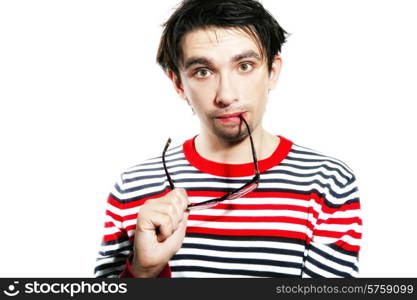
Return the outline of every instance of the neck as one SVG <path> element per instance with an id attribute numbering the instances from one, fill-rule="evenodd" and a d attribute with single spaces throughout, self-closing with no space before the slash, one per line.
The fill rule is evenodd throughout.
<path id="1" fill-rule="evenodd" d="M 231 164 L 240 164 L 253 162 L 253 158 L 251 150 L 250 140 L 249 136 L 240 142 L 236 143 L 231 143 L 220 138 L 211 132 L 202 130 L 202 133 L 196 137 L 195 142 L 196 151 L 203 157 L 209 160 L 220 163 Z M 258 160 L 261 160 L 269 157 L 276 149 L 279 143 L 279 138 L 276 136 L 271 134 L 262 128 L 262 126 L 258 126 L 252 133 L 252 136 Z"/>

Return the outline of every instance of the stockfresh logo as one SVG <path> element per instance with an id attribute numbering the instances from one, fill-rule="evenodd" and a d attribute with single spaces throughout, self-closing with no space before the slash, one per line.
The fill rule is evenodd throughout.
<path id="1" fill-rule="evenodd" d="M 18 295 L 20 292 L 17 288 L 16 286 L 19 284 L 19 281 L 14 281 L 14 283 L 9 285 L 7 289 L 3 291 L 5 295 L 12 297 Z"/>

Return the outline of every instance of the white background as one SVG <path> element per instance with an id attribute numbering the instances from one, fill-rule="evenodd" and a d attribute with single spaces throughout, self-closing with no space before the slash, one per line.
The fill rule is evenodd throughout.
<path id="1" fill-rule="evenodd" d="M 176 144 L 198 133 L 198 122 L 185 103 L 177 97 L 170 83 L 156 64 L 154 60 L 162 24 L 178 1 L 10 1 L 0 1 L 0 206 L 0 277 L 92 277 L 96 254 L 101 239 L 106 198 L 116 178 L 122 170 L 160 152 L 167 137 L 171 136 Z M 360 258 L 360 277 L 384 277 L 417 276 L 416 241 L 417 220 L 416 173 L 417 164 L 416 153 L 415 117 L 417 58 L 415 1 L 387 1 L 375 0 L 324 1 L 264 0 L 264 4 L 291 35 L 284 46 L 282 55 L 284 63 L 278 87 L 272 92 L 264 124 L 269 131 L 285 136 L 298 144 L 312 148 L 344 160 L 355 172 L 359 180 L 364 220 L 363 243 Z"/>

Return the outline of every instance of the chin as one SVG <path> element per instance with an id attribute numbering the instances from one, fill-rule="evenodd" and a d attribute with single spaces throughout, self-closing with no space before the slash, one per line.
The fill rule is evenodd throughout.
<path id="1" fill-rule="evenodd" d="M 231 130 L 227 130 L 216 128 L 214 128 L 214 134 L 221 139 L 230 143 L 236 143 L 240 142 L 245 139 L 249 135 L 247 129 L 240 128 L 240 129 Z"/>

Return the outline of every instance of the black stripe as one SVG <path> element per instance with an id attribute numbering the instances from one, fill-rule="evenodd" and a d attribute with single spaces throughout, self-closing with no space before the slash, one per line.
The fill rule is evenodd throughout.
<path id="1" fill-rule="evenodd" d="M 290 171 L 277 169 L 272 169 L 268 171 L 265 171 L 267 172 L 261 174 L 261 178 L 265 173 L 265 175 L 274 174 L 283 174 L 292 176 L 297 177 L 308 178 L 306 177 L 320 176 L 324 179 L 328 179 L 326 180 L 332 179 L 337 186 L 342 188 L 345 185 L 339 181 L 334 175 L 327 175 L 320 171 L 315 171 L 317 172 L 311 173 L 301 174 Z"/>
<path id="2" fill-rule="evenodd" d="M 164 186 L 164 188 L 156 191 L 156 192 L 147 193 L 142 195 L 132 197 L 124 199 L 120 199 L 117 197 L 112 193 L 111 192 L 111 197 L 115 199 L 117 201 L 122 204 L 127 204 L 145 198 L 157 196 L 162 194 L 167 187 L 168 186 Z"/>
<path id="3" fill-rule="evenodd" d="M 135 192 L 148 188 L 159 187 L 163 186 L 165 188 L 166 184 L 165 186 L 164 182 L 158 182 L 156 183 L 152 183 L 139 185 L 129 188 L 122 190 L 116 183 L 115 188 L 119 193 L 123 194 L 126 193 Z"/>
<path id="4" fill-rule="evenodd" d="M 173 159 L 168 159 L 168 156 L 166 156 L 167 159 L 165 160 L 167 164 L 171 162 L 180 161 L 185 161 L 189 162 L 184 158 L 186 157 L 181 157 Z M 160 161 L 145 163 L 144 163 L 139 166 L 146 166 L 155 165 L 159 165 L 163 163 L 162 161 L 162 157 L 159 159 L 161 159 Z"/>
<path id="5" fill-rule="evenodd" d="M 356 271 L 358 271 L 358 270 L 357 266 L 353 263 L 349 261 L 346 261 L 342 259 L 338 258 L 311 245 L 309 251 L 316 253 L 326 259 L 332 261 L 336 263 L 350 268 Z"/>
<path id="6" fill-rule="evenodd" d="M 117 239 L 112 240 L 108 241 L 103 241 L 101 242 L 101 246 L 105 246 L 119 244 L 124 242 L 129 241 L 129 237 L 126 235 L 124 235 L 122 236 Z"/>
<path id="7" fill-rule="evenodd" d="M 289 163 L 285 162 L 285 159 L 284 162 L 280 163 L 279 166 L 297 168 L 295 169 L 308 170 L 316 170 L 319 168 L 323 168 L 329 171 L 334 171 L 336 172 L 347 181 L 349 181 L 353 178 L 347 176 L 342 173 L 340 173 L 338 169 L 330 167 L 324 164 L 323 165 L 315 166 L 306 166 Z"/>
<path id="8" fill-rule="evenodd" d="M 261 183 L 268 183 L 285 184 L 289 184 L 293 185 L 306 187 L 311 185 L 316 184 L 325 189 L 327 188 L 329 194 L 335 198 L 339 199 L 342 198 L 346 198 L 357 190 L 356 186 L 354 187 L 350 190 L 346 192 L 342 193 L 338 193 L 334 191 L 329 183 L 323 183 L 317 179 L 305 182 L 300 182 L 291 180 L 283 179 L 261 179 Z"/>
<path id="9" fill-rule="evenodd" d="M 337 162 L 329 160 L 330 159 L 310 159 L 293 157 L 289 155 L 284 159 L 286 160 L 304 162 L 315 162 L 322 163 L 323 167 L 325 165 L 324 162 L 331 163 L 336 165 L 341 169 L 334 168 L 334 170 L 335 170 L 342 175 L 344 174 L 339 170 L 342 169 L 347 173 L 351 175 L 352 175 L 352 172 L 346 169 L 344 166 Z"/>
<path id="10" fill-rule="evenodd" d="M 274 272 L 261 271 L 241 270 L 236 269 L 230 270 L 225 269 L 213 268 L 193 266 L 172 266 L 171 269 L 174 272 L 190 271 L 189 272 L 195 271 L 199 272 L 220 274 L 227 275 L 242 275 L 256 277 L 299 277 L 298 275 L 294 275 L 282 273 Z M 211 276 L 206 276 L 209 277 Z"/>
<path id="11" fill-rule="evenodd" d="M 359 198 L 356 197 L 345 201 L 341 204 L 335 204 L 327 200 L 325 195 L 321 192 L 316 189 L 313 189 L 305 191 L 291 189 L 273 188 L 258 188 L 253 191 L 258 192 L 265 192 L 288 193 L 292 193 L 302 195 L 306 195 L 315 194 L 324 199 L 324 203 L 327 207 L 337 209 L 346 205 L 359 202 Z M 128 203 L 136 201 L 145 198 L 156 196 L 162 194 L 167 187 L 167 185 L 160 189 L 155 192 L 147 193 L 142 195 L 124 199 L 120 199 L 112 193 L 109 195 L 113 198 L 120 203 Z M 222 192 L 226 193 L 235 189 L 233 188 L 221 188 L 199 187 L 184 187 L 188 191 L 195 191 L 203 193 L 206 192 Z M 123 192 L 119 190 L 119 193 L 123 194 Z M 139 191 L 142 188 L 138 188 Z"/>
<path id="12" fill-rule="evenodd" d="M 122 175 L 127 174 L 137 173 L 141 173 L 151 171 L 164 171 L 162 164 L 161 162 L 161 167 L 155 168 L 140 169 L 133 171 L 125 172 L 124 171 Z M 177 165 L 169 166 L 168 169 L 176 167 L 189 167 L 192 165 L 188 164 L 175 164 Z M 171 172 L 170 173 L 171 175 Z"/>
<path id="13" fill-rule="evenodd" d="M 326 207 L 333 208 L 337 209 L 346 205 L 359 202 L 359 198 L 356 197 L 351 199 L 347 200 L 340 204 L 336 204 L 331 202 L 327 199 L 326 195 L 316 189 L 311 189 L 304 191 L 291 189 L 273 188 L 258 188 L 253 191 L 256 192 L 261 192 L 259 193 L 265 192 L 288 193 L 292 193 L 296 194 L 305 195 L 315 194 L 324 199 L 324 203 Z M 196 191 L 204 193 L 205 192 L 222 192 L 226 193 L 232 191 L 234 188 L 224 188 L 192 187 L 184 187 L 188 191 Z"/>
<path id="14" fill-rule="evenodd" d="M 220 257 L 203 255 L 191 254 L 176 254 L 170 259 L 174 261 L 183 260 L 198 260 L 215 262 L 235 264 L 243 264 L 258 265 L 273 266 L 293 268 L 301 268 L 302 264 L 298 263 L 283 261 L 264 259 L 245 258 L 241 257 L 240 258 L 224 257 Z"/>
<path id="15" fill-rule="evenodd" d="M 308 187 L 315 184 L 321 187 L 325 190 L 333 197 L 337 199 L 350 197 L 349 196 L 357 191 L 357 187 L 352 185 L 352 189 L 349 190 L 343 193 L 336 193 L 329 183 L 324 183 L 318 179 L 302 182 L 293 180 L 283 179 L 279 179 L 275 178 L 271 179 L 262 178 L 262 174 L 261 176 L 260 183 L 271 183 L 279 185 L 282 184 L 288 184 L 296 186 L 304 187 Z M 205 177 L 207 178 L 196 178 L 172 179 L 177 183 L 182 183 L 186 185 L 188 183 L 213 183 L 211 182 L 226 184 L 244 184 L 248 182 L 248 179 L 221 178 Z M 214 189 L 218 189 L 221 191 L 229 190 L 233 190 L 233 187 L 227 187 L 221 188 L 213 187 Z M 203 190 L 208 189 L 203 187 L 197 187 Z M 262 189 L 260 188 L 254 191 L 259 191 Z M 343 188 L 342 185 L 338 187 Z M 192 188 L 195 189 L 195 187 Z"/>
<path id="16" fill-rule="evenodd" d="M 166 177 L 165 173 L 163 171 L 165 170 L 162 168 L 158 170 L 162 171 L 160 175 L 149 175 L 139 176 L 124 180 L 123 183 L 128 183 L 145 179 L 145 180 L 150 179 L 165 179 Z M 186 174 L 203 174 L 203 173 L 197 170 L 178 170 L 180 171 L 170 172 L 169 173 L 171 176 L 172 177 L 179 175 Z"/>
<path id="17" fill-rule="evenodd" d="M 318 261 L 309 256 L 306 261 L 307 261 L 314 265 L 320 269 L 324 270 L 335 275 L 342 277 L 353 277 L 350 274 L 342 271 L 337 270 Z"/>
<path id="18" fill-rule="evenodd" d="M 121 274 L 122 270 L 113 270 L 113 271 L 99 275 L 100 276 L 96 276 L 96 278 L 107 278 L 111 276 L 112 275 L 117 275 L 119 276 Z"/>
<path id="19" fill-rule="evenodd" d="M 99 251 L 99 255 L 103 256 L 104 257 L 109 256 L 113 256 L 123 252 L 127 250 L 130 251 L 132 251 L 132 245 L 127 245 L 125 246 L 114 250 L 104 251 Z M 122 254 L 125 256 L 127 255 Z"/>
<path id="20" fill-rule="evenodd" d="M 302 273 L 306 274 L 311 277 L 314 278 L 323 278 L 325 277 L 310 270 L 311 269 L 304 268 L 302 271 Z"/>
<path id="21" fill-rule="evenodd" d="M 225 246 L 212 245 L 208 244 L 206 245 L 194 243 L 183 243 L 181 248 L 199 249 L 219 251 L 230 252 L 239 252 L 244 253 L 249 252 L 266 253 L 277 254 L 281 255 L 296 256 L 303 257 L 303 251 L 299 251 L 283 249 L 276 248 L 260 247 L 252 247 L 248 246 L 248 247 Z"/>
<path id="22" fill-rule="evenodd" d="M 120 261 L 109 263 L 102 264 L 95 267 L 94 272 L 97 273 L 99 271 L 107 269 L 114 269 L 118 267 L 124 266 L 125 264 L 125 260 L 120 260 Z"/>
<path id="23" fill-rule="evenodd" d="M 301 245 L 305 246 L 305 240 L 301 239 L 290 238 L 282 237 L 257 236 L 229 236 L 209 234 L 193 233 L 186 233 L 186 237 L 193 238 L 212 239 L 216 240 L 235 241 L 256 241 L 275 242 L 293 244 Z"/>
<path id="24" fill-rule="evenodd" d="M 175 180 L 175 182 L 182 183 L 186 183 L 188 182 L 193 183 L 200 182 L 204 183 L 209 182 L 214 182 L 218 183 L 231 184 L 235 183 L 238 184 L 242 184 L 242 185 L 250 181 L 250 178 L 246 179 L 223 178 L 219 178 L 208 177 L 204 178 L 191 178 L 179 179 Z"/>
<path id="25" fill-rule="evenodd" d="M 358 257 L 358 253 L 354 251 L 352 251 L 346 250 L 334 244 L 331 244 L 327 245 L 327 246 L 336 251 L 340 253 L 354 257 Z"/>
<path id="26" fill-rule="evenodd" d="M 311 150 L 311 152 L 309 151 L 305 151 L 297 150 L 293 148 L 292 148 L 290 152 L 291 153 L 296 153 L 298 154 L 309 155 L 323 157 L 323 155 L 319 153 L 315 152 L 312 151 L 316 151 L 315 150 L 309 149 L 310 150 Z M 307 148 L 297 145 L 297 146 L 301 148 L 307 149 L 309 148 Z"/>
<path id="27" fill-rule="evenodd" d="M 318 153 L 317 152 L 317 151 L 310 149 L 297 145 L 298 147 L 311 151 L 300 151 L 302 150 L 291 149 L 290 153 L 295 153 L 305 155 L 310 155 L 318 157 L 330 159 L 330 161 L 334 162 L 342 167 L 349 173 L 351 173 L 351 171 L 346 169 L 347 168 L 343 165 L 347 165 L 346 163 L 334 157 Z"/>

